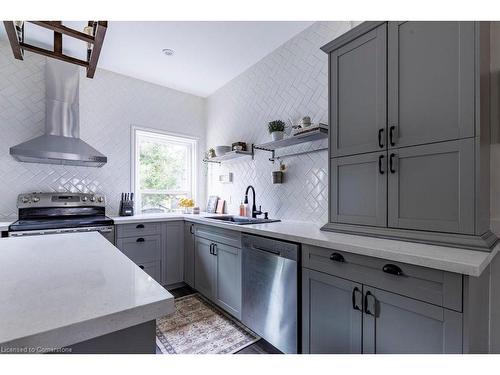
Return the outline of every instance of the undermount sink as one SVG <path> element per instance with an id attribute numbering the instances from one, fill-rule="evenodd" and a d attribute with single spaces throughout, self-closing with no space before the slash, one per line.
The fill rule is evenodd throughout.
<path id="1" fill-rule="evenodd" d="M 222 221 L 228 223 L 239 225 L 260 224 L 267 223 L 278 222 L 281 220 L 275 219 L 271 219 L 255 218 L 239 216 L 220 216 L 218 217 L 205 217 L 203 218 L 214 220 Z"/>

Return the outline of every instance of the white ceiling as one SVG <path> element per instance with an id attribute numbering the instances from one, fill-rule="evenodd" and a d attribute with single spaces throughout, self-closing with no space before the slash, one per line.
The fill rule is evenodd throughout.
<path id="1" fill-rule="evenodd" d="M 130 22 L 109 22 L 106 36 L 98 67 L 129 76 L 186 92 L 205 97 L 212 93 L 288 40 L 312 24 L 304 21 L 254 21 L 242 22 L 200 21 Z M 25 29 L 25 42 L 52 49 L 52 32 L 34 25 L 27 23 Z M 86 55 L 85 43 L 71 38 L 63 37 L 64 52 L 73 56 L 85 59 Z M 67 26 L 81 30 L 87 22 L 62 22 Z M 175 50 L 174 56 L 166 56 L 161 52 L 165 47 Z M 6 38 L 4 29 L 0 26 L 0 37 Z"/>

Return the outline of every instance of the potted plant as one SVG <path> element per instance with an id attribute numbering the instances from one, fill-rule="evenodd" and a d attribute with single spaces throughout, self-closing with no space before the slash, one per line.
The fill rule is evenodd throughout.
<path id="1" fill-rule="evenodd" d="M 273 141 L 275 141 L 282 140 L 284 135 L 285 124 L 283 121 L 279 120 L 275 120 L 268 123 L 268 129 L 270 134 L 271 134 Z"/>

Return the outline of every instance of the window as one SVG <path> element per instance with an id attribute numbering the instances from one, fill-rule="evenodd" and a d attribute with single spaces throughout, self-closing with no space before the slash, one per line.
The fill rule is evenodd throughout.
<path id="1" fill-rule="evenodd" d="M 179 209 L 178 204 L 179 199 L 185 197 L 195 199 L 196 192 L 195 187 L 196 165 L 195 160 L 197 141 L 192 138 L 134 128 L 134 178 L 136 202 L 136 211 L 144 213 L 173 212 Z"/>

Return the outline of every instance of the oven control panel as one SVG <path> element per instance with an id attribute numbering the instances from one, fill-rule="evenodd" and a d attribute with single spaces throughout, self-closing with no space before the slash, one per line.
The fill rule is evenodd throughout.
<path id="1" fill-rule="evenodd" d="M 101 207 L 105 207 L 105 198 L 103 194 L 83 193 L 39 193 L 36 192 L 32 193 L 27 193 L 18 195 L 17 204 L 17 208 L 40 207 L 82 207 L 86 206 Z"/>

